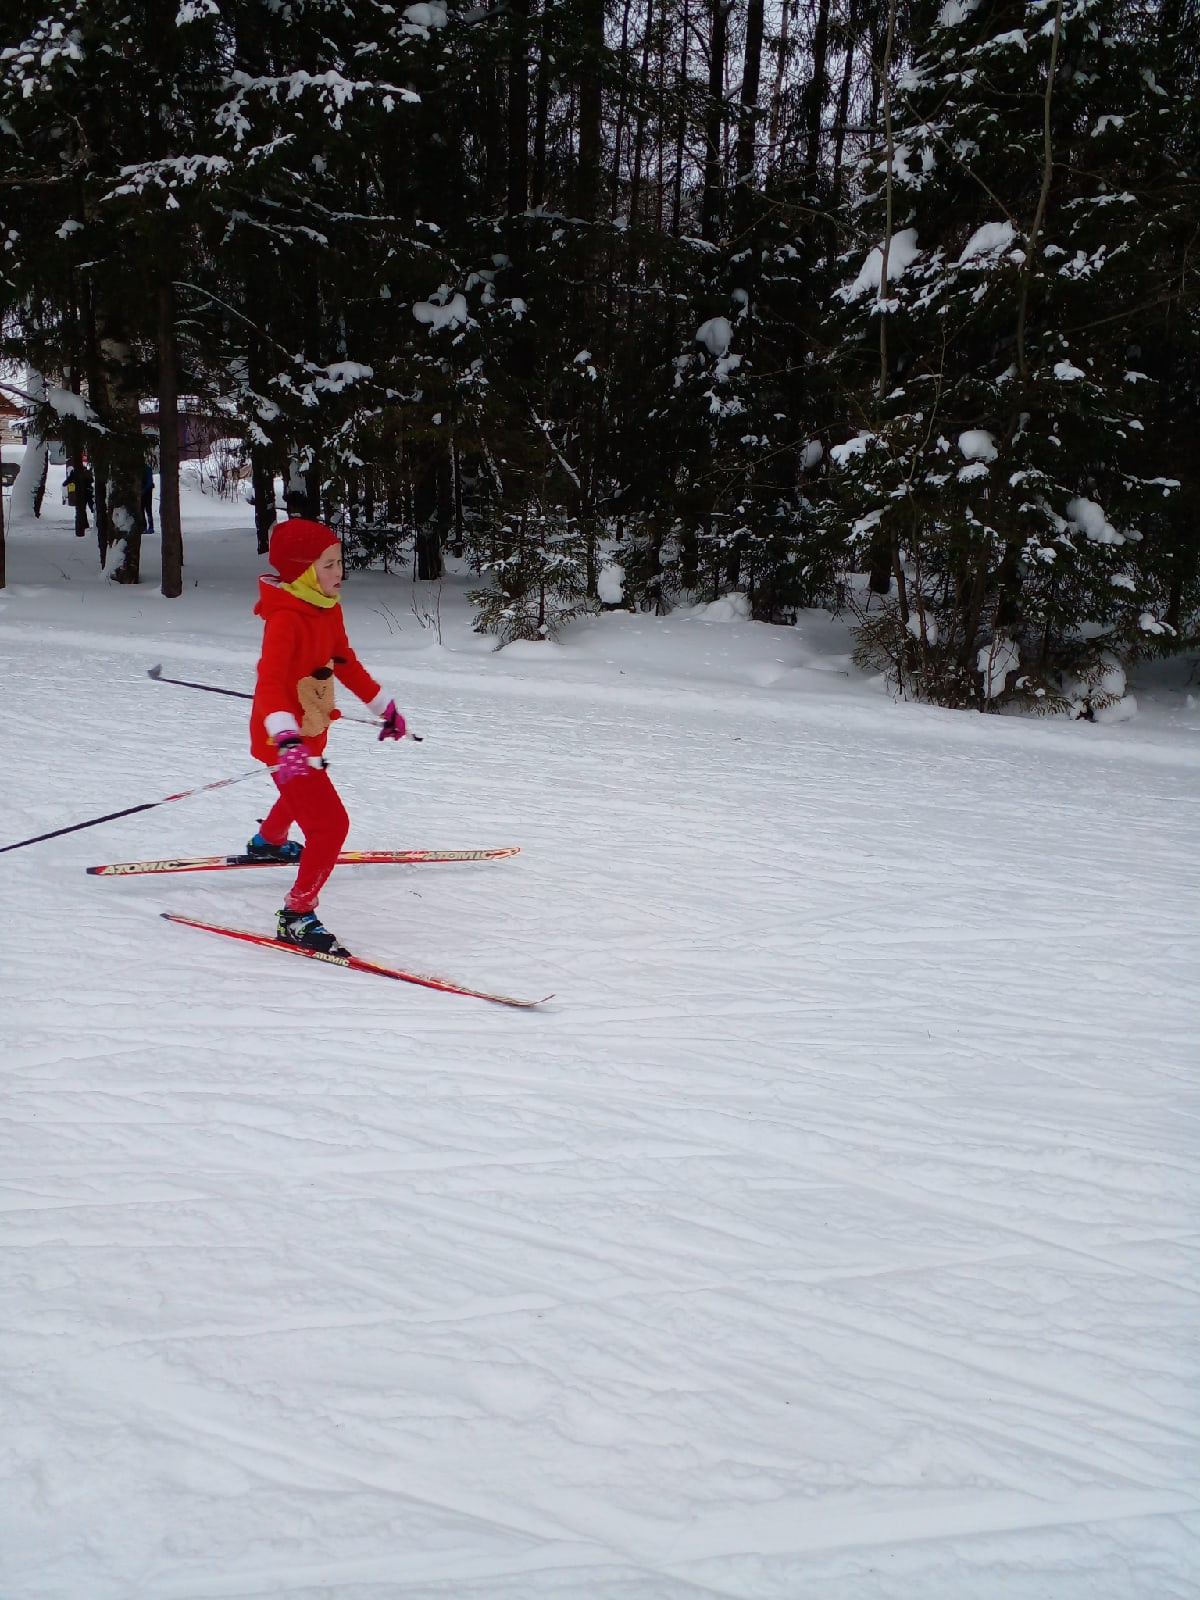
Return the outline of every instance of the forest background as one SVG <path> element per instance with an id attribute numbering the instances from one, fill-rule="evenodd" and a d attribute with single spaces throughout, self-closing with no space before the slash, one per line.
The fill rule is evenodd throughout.
<path id="1" fill-rule="evenodd" d="M 180 396 L 217 418 L 252 480 L 258 549 L 265 550 L 281 478 L 289 509 L 331 522 L 357 565 L 407 562 L 434 580 L 449 549 L 479 572 L 477 626 L 501 640 L 542 637 L 601 602 L 658 610 L 738 592 L 758 620 L 785 624 L 813 605 L 853 614 L 860 664 L 885 672 L 901 692 L 948 705 L 1079 707 L 1081 682 L 1099 704 L 1115 662 L 1196 646 L 1200 624 L 1200 3 L 1190 0 L 504 0 L 472 7 L 254 0 L 9 0 L 0 19 L 0 354 L 26 374 L 5 386 L 32 418 L 24 478 L 35 481 L 47 439 L 93 471 L 99 558 L 121 584 L 139 582 L 148 413 L 155 418 L 164 594 L 182 593 L 184 552 L 178 498 Z"/>

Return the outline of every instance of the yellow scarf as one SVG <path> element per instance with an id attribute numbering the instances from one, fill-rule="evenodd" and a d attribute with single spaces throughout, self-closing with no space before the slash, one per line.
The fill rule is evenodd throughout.
<path id="1" fill-rule="evenodd" d="M 340 596 L 336 594 L 331 596 L 324 594 L 317 581 L 314 564 L 307 569 L 294 581 L 281 583 L 280 587 L 287 592 L 304 601 L 323 609 L 331 608 L 339 604 Z"/>

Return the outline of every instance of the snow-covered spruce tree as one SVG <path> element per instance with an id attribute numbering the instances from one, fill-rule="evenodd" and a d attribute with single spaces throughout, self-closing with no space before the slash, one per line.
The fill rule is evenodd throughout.
<path id="1" fill-rule="evenodd" d="M 561 507 L 533 502 L 491 534 L 492 556 L 478 561 L 479 570 L 490 575 L 490 586 L 469 596 L 478 608 L 475 630 L 498 636 L 498 647 L 519 640 L 553 640 L 562 626 L 597 606 L 587 593 L 587 531 Z"/>
<path id="2" fill-rule="evenodd" d="M 681 600 L 713 600 L 733 590 L 746 594 L 752 614 L 763 621 L 788 621 L 799 607 L 824 598 L 826 589 L 797 484 L 797 464 L 812 426 L 805 302 L 811 303 L 812 270 L 786 226 L 749 223 L 740 250 L 704 249 L 685 239 L 656 262 L 669 317 L 638 319 L 635 336 L 615 367 L 613 390 L 626 452 L 614 462 L 620 491 L 613 502 L 621 523 L 620 563 L 626 573 L 626 600 L 662 611 Z"/>
<path id="3" fill-rule="evenodd" d="M 813 507 L 814 470 L 823 452 L 817 438 L 830 413 L 825 371 L 815 356 L 825 338 L 819 310 L 830 287 L 825 220 L 831 193 L 828 175 L 806 169 L 776 176 L 767 206 L 752 198 L 741 201 L 743 228 L 728 259 L 732 333 L 728 354 L 716 355 L 704 394 L 711 408 L 711 475 L 717 478 L 732 516 L 718 535 L 716 558 L 726 588 L 743 588 L 758 621 L 791 621 L 800 607 L 831 604 L 834 594 L 834 546 Z M 699 328 L 697 341 L 711 344 L 714 327 L 724 332 L 725 318 Z"/>
<path id="4" fill-rule="evenodd" d="M 640 180 L 620 195 L 629 202 L 629 235 L 613 323 L 632 337 L 588 344 L 611 395 L 613 511 L 619 526 L 626 602 L 663 610 L 679 599 L 714 599 L 732 589 L 744 593 L 755 618 L 786 622 L 798 608 L 830 597 L 829 541 L 815 539 L 800 482 L 805 447 L 815 428 L 811 360 L 832 168 L 822 147 L 819 111 L 828 90 L 828 6 L 801 21 L 791 7 L 773 14 L 751 1 L 743 7 L 714 4 L 664 13 L 681 54 L 674 112 L 635 83 L 633 104 L 657 103 L 657 139 L 671 142 L 681 163 L 675 190 L 674 237 L 639 226 Z M 680 118 L 675 131 L 663 126 L 664 114 Z M 802 94 L 797 79 L 807 70 L 813 76 Z"/>
<path id="5" fill-rule="evenodd" d="M 989 704 L 1014 687 L 1054 701 L 1064 672 L 1089 671 L 1103 645 L 1126 644 L 1157 623 L 1150 607 L 1147 510 L 1177 486 L 1143 467 L 1152 385 L 1142 380 L 1132 350 L 1147 293 L 1170 280 L 1158 182 L 1171 105 L 1151 88 L 1159 44 L 1154 9 L 1118 0 L 945 0 L 904 63 L 893 42 L 883 67 L 881 141 L 864 157 L 856 224 L 862 244 L 846 254 L 836 357 L 852 428 L 834 453 L 840 481 L 837 514 L 887 598 L 859 630 L 862 655 L 888 670 L 906 690 L 951 704 Z"/>
<path id="6" fill-rule="evenodd" d="M 123 551 L 113 574 L 122 582 L 137 582 L 142 523 L 141 486 L 146 447 L 138 402 L 146 387 L 144 357 L 154 329 L 147 257 L 119 192 L 122 169 L 144 158 L 170 116 L 162 81 L 149 63 L 132 70 L 131 19 L 123 9 L 75 0 L 57 0 L 50 6 L 6 6 L 0 26 L 0 161 L 14 202 L 8 256 L 21 300 L 14 319 L 17 350 L 50 379 L 50 413 L 65 390 L 87 388 L 87 404 L 66 402 L 71 422 L 83 435 L 67 442 L 88 448 L 93 468 L 101 559 L 114 544 Z"/>
<path id="7" fill-rule="evenodd" d="M 300 9 L 244 8 L 233 15 L 235 65 L 215 117 L 237 177 L 214 204 L 205 237 L 211 270 L 197 284 L 193 312 L 207 321 L 227 388 L 251 443 L 259 544 L 269 530 L 274 476 L 282 473 L 307 513 L 333 519 L 372 516 L 376 485 L 366 454 L 380 437 L 377 421 L 397 385 L 379 370 L 392 345 L 404 295 L 394 293 L 392 261 L 419 258 L 431 245 L 412 204 L 412 122 L 422 86 L 436 79 L 446 10 L 440 3 L 355 8 L 314 0 Z"/>
<path id="8" fill-rule="evenodd" d="M 437 78 L 437 37 L 446 14 L 442 5 L 347 7 L 318 0 L 293 8 L 144 4 L 133 8 L 56 0 L 49 17 L 6 7 L 3 26 L 14 29 L 3 151 L 21 195 L 44 187 L 24 247 L 30 284 L 45 296 L 55 264 L 75 289 L 58 368 L 75 367 L 98 419 L 91 438 L 108 541 L 128 535 L 117 576 L 136 581 L 143 442 L 137 412 L 164 372 L 163 349 L 174 350 L 186 386 L 239 421 L 252 447 L 260 548 L 274 512 L 274 476 L 291 469 L 300 475 L 311 512 L 341 515 L 371 418 L 388 396 L 371 378 L 388 309 L 388 253 L 416 255 L 420 248 L 404 186 L 414 161 L 395 128 L 417 99 L 409 77 Z"/>
<path id="9" fill-rule="evenodd" d="M 1130 364 L 1153 380 L 1145 416 L 1145 437 L 1139 443 L 1141 473 L 1153 479 L 1181 480 L 1180 490 L 1156 499 L 1142 522 L 1145 539 L 1140 552 L 1148 594 L 1149 622 L 1157 619 L 1163 631 L 1141 630 L 1139 647 L 1168 651 L 1200 644 L 1200 471 L 1195 452 L 1196 429 L 1200 421 L 1200 261 L 1194 243 L 1200 235 L 1200 0 L 1165 0 L 1155 8 L 1156 52 L 1145 78 L 1146 94 L 1165 107 L 1163 138 L 1143 181 L 1154 193 L 1150 237 L 1139 243 L 1155 267 L 1147 276 L 1145 302 L 1133 326 Z"/>

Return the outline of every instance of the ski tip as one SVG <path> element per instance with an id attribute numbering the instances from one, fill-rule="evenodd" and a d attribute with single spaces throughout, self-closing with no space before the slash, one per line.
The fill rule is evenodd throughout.
<path id="1" fill-rule="evenodd" d="M 160 678 L 163 670 L 161 662 L 148 669 L 147 676 L 156 680 Z"/>

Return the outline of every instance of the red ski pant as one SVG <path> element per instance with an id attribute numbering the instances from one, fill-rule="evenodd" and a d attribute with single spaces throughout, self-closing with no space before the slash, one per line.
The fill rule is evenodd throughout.
<path id="1" fill-rule="evenodd" d="M 261 834 L 268 843 L 281 844 L 287 839 L 290 823 L 296 822 L 303 834 L 305 846 L 296 881 L 285 902 L 288 911 L 307 912 L 316 907 L 320 892 L 331 873 L 349 830 L 349 818 L 342 802 L 326 771 L 313 770 L 282 785 L 275 777 L 280 795 L 261 825 Z"/>

